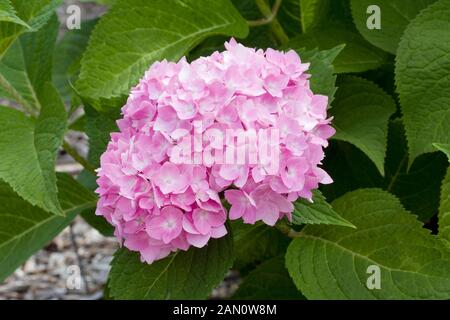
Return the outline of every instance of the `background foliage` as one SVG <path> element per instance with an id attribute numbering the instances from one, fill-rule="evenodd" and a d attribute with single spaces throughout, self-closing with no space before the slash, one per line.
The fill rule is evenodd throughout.
<path id="1" fill-rule="evenodd" d="M 234 298 L 303 299 L 450 299 L 450 0 L 273 0 L 99 0 L 110 7 L 101 19 L 82 22 L 81 30 L 71 30 L 57 40 L 59 24 L 54 12 L 62 0 L 0 0 L 0 97 L 13 102 L 15 107 L 0 106 L 0 282 L 7 277 L 31 255 L 47 243 L 79 214 L 106 236 L 112 235 L 111 227 L 94 215 L 96 202 L 94 170 L 108 141 L 128 92 L 153 62 L 164 59 L 176 61 L 184 55 L 191 59 L 222 49 L 223 42 L 233 36 L 247 46 L 296 50 L 304 61 L 310 62 L 311 84 L 314 92 L 329 96 L 330 110 L 337 132 L 326 152 L 324 167 L 335 180 L 334 184 L 323 187 L 314 194 L 314 203 L 298 200 L 291 224 L 285 221 L 273 229 L 263 224 L 250 225 L 234 222 L 228 226 L 231 235 L 212 242 L 205 248 L 176 253 L 151 265 L 142 264 L 135 253 L 120 248 L 113 259 L 108 286 L 110 297 L 118 299 L 205 299 L 231 268 L 239 270 L 244 279 Z M 86 168 L 76 179 L 54 172 L 57 149 L 73 151 L 63 138 L 69 130 L 84 131 L 89 137 L 89 157 L 85 159 L 72 155 Z M 368 5 L 377 5 L 381 10 L 381 29 L 371 30 L 366 26 Z M 378 265 L 381 271 L 381 289 L 369 290 L 366 285 L 369 265 Z M 74 119 L 73 112 L 81 107 L 84 111 L 81 117 Z"/>

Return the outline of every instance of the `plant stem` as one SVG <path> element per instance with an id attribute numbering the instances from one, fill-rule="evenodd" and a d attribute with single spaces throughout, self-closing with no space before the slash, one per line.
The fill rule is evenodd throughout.
<path id="1" fill-rule="evenodd" d="M 84 169 L 85 169 L 96 176 L 95 168 L 85 159 L 73 148 L 70 146 L 66 140 L 64 140 L 62 146 L 65 151 L 77 162 L 82 165 Z"/>
<path id="2" fill-rule="evenodd" d="M 255 2 L 258 7 L 260 11 L 265 17 L 263 24 L 269 24 L 272 32 L 276 38 L 280 45 L 284 45 L 288 43 L 289 39 L 276 17 L 281 4 L 281 0 L 276 0 L 272 10 L 268 3 L 264 0 L 255 0 Z M 248 23 L 251 25 L 252 22 Z"/>

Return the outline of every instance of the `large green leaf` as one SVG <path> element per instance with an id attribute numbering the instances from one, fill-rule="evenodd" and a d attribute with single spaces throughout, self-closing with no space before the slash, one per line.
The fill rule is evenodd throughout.
<path id="1" fill-rule="evenodd" d="M 141 262 L 138 253 L 123 249 L 117 251 L 112 262 L 109 281 L 110 294 L 113 298 L 121 299 L 204 299 L 211 293 L 212 289 L 221 282 L 233 263 L 233 244 L 231 234 L 216 240 L 210 240 L 203 249 L 191 248 L 187 251 L 177 251 L 166 258 L 155 262 L 151 265 Z"/>
<path id="2" fill-rule="evenodd" d="M 384 175 L 384 160 L 386 152 L 389 117 L 396 111 L 395 101 L 380 88 L 370 81 L 351 76 L 345 76 L 338 83 L 339 88 L 331 112 L 334 117 L 333 125 L 336 129 L 336 133 L 333 138 L 345 141 L 353 144 L 363 151 L 375 164 L 382 175 Z"/>
<path id="3" fill-rule="evenodd" d="M 297 200 L 294 204 L 295 208 L 292 214 L 292 223 L 297 224 L 328 224 L 344 226 L 350 227 L 354 227 L 352 224 L 340 216 L 326 200 L 320 191 L 314 189 L 313 194 L 313 203 L 308 202 L 307 200 L 301 199 Z"/>
<path id="4" fill-rule="evenodd" d="M 234 293 L 233 298 L 243 300 L 272 299 L 276 300 L 289 299 L 304 299 L 303 295 L 298 291 L 285 267 L 285 260 L 283 255 L 272 258 L 262 263 L 249 273 L 243 280 L 235 294 Z"/>
<path id="5" fill-rule="evenodd" d="M 85 189 L 69 176 L 64 174 L 58 174 L 58 196 L 62 209 L 66 216 L 64 217 L 54 215 L 32 205 L 20 197 L 5 183 L 0 181 L 0 283 L 30 256 L 50 241 L 71 222 L 77 213 L 84 208 L 94 206 L 96 202 L 96 198 L 94 194 Z"/>
<path id="6" fill-rule="evenodd" d="M 333 48 L 345 43 L 345 47 L 335 60 L 333 64 L 337 73 L 360 72 L 378 68 L 383 64 L 386 59 L 386 54 L 365 41 L 356 31 L 346 25 L 337 24 L 325 27 L 303 34 L 297 36 L 290 41 L 291 47 L 304 48 L 309 50 L 316 49 L 325 50 Z"/>
<path id="7" fill-rule="evenodd" d="M 56 7 L 62 3 L 62 0 L 14 0 L 6 1 L 2 0 L 3 6 L 0 6 L 0 10 L 5 7 L 11 14 L 11 6 L 16 14 L 16 18 L 23 22 L 21 23 L 16 23 L 19 21 L 9 21 L 5 19 L 0 19 L 0 59 L 9 47 L 19 35 L 25 32 L 32 32 L 37 31 L 46 24 L 46 23 L 54 13 Z"/>
<path id="8" fill-rule="evenodd" d="M 390 122 L 388 144 L 385 169 L 386 171 L 384 188 L 388 191 L 394 193 L 401 201 L 407 210 L 409 210 L 418 215 L 422 221 L 427 221 L 432 217 L 437 214 L 439 205 L 439 198 L 441 182 L 444 177 L 448 163 L 445 155 L 439 152 L 430 153 L 422 155 L 416 158 L 412 165 L 408 171 L 408 151 L 404 128 L 400 119 Z"/>
<path id="9" fill-rule="evenodd" d="M 433 146 L 440 151 L 441 151 L 446 155 L 450 162 L 450 144 L 445 144 L 433 143 Z"/>
<path id="10" fill-rule="evenodd" d="M 443 238 L 450 242 L 450 167 L 449 167 L 445 178 L 442 184 L 440 204 L 438 220 L 439 226 L 439 235 Z"/>
<path id="11" fill-rule="evenodd" d="M 43 85 L 50 80 L 51 82 L 53 53 L 59 25 L 57 17 L 53 16 L 38 32 L 24 34 L 12 45 L 0 62 L 0 96 L 4 95 L 8 98 L 17 102 L 23 106 L 28 111 L 35 111 L 41 108 L 38 98 Z"/>
<path id="12" fill-rule="evenodd" d="M 449 75 L 450 69 L 450 43 L 449 39 L 450 21 L 450 0 L 440 0 L 421 12 L 407 27 L 398 49 L 396 72 L 396 80 L 410 153 L 409 166 L 419 154 L 435 151 L 432 143 L 450 144 L 450 79 Z"/>
<path id="13" fill-rule="evenodd" d="M 157 0 L 153 1 L 137 0 L 117 0 L 113 6 L 102 18 L 92 34 L 88 47 L 82 61 L 82 65 L 77 87 L 82 96 L 95 100 L 114 98 L 126 94 L 131 86 L 135 85 L 152 63 L 161 59 L 178 60 L 202 40 L 209 36 L 220 34 L 239 37 L 245 37 L 248 32 L 248 27 L 246 22 L 228 0 L 208 1 L 206 6 L 204 0 L 183 0 L 173 1 Z"/>
<path id="14" fill-rule="evenodd" d="M 83 22 L 80 29 L 68 30 L 56 47 L 53 62 L 53 81 L 56 87 L 65 100 L 70 100 L 70 96 L 72 91 L 72 87 L 71 85 L 75 80 L 78 75 L 80 68 L 80 64 L 82 56 L 87 46 L 90 35 L 97 22 L 97 19 Z"/>
<path id="15" fill-rule="evenodd" d="M 292 242 L 287 251 L 286 262 L 289 272 L 297 286 L 308 299 L 450 299 L 450 249 L 442 239 L 429 233 L 415 217 L 406 211 L 395 197 L 384 191 L 376 189 L 362 189 L 348 194 L 333 202 L 333 207 L 356 226 L 355 230 L 336 226 L 307 226 L 302 230 L 301 235 Z M 380 289 L 370 289 L 366 286 L 369 276 L 368 269 L 371 265 L 380 268 Z"/>
<path id="16" fill-rule="evenodd" d="M 257 222 L 256 224 L 245 224 L 240 221 L 234 221 L 230 224 L 232 225 L 235 253 L 236 258 L 234 266 L 239 269 L 256 265 L 285 251 L 291 239 L 288 238 L 275 228 L 268 226 L 261 222 Z"/>
<path id="17" fill-rule="evenodd" d="M 5 107 L 0 107 L 0 178 L 9 184 L 22 198 L 43 209 L 56 214 L 63 214 L 57 196 L 56 178 L 54 171 L 56 152 L 61 144 L 66 129 L 67 115 L 63 104 L 56 90 L 51 84 L 47 82 L 39 99 L 42 106 L 39 118 L 35 121 L 27 117 L 19 111 Z"/>
<path id="18" fill-rule="evenodd" d="M 356 26 L 365 39 L 366 39 L 374 45 L 388 52 L 395 54 L 402 35 L 407 26 L 410 22 L 418 13 L 437 0 L 416 0 L 412 1 L 408 0 L 351 0 L 352 13 Z M 380 13 L 381 29 L 369 29 L 367 26 L 367 19 L 371 16 L 367 12 L 368 6 L 375 5 L 380 8 Z"/>

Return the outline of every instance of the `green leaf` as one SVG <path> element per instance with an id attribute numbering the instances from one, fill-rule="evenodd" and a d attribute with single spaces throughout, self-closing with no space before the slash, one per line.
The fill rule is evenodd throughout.
<path id="1" fill-rule="evenodd" d="M 331 3 L 327 0 L 299 0 L 300 4 L 301 16 L 301 20 L 302 28 L 303 32 L 308 32 L 316 28 L 325 18 L 328 15 Z"/>
<path id="2" fill-rule="evenodd" d="M 16 17 L 24 23 L 17 23 L 17 21 L 10 21 L 0 20 L 0 60 L 6 51 L 19 35 L 25 32 L 33 32 L 37 31 L 44 26 L 54 13 L 56 8 L 62 3 L 62 0 L 10 0 L 9 3 L 16 14 Z"/>
<path id="3" fill-rule="evenodd" d="M 439 236 L 446 240 L 450 242 L 450 166 L 447 170 L 446 177 L 442 183 L 440 204 L 438 220 L 439 226 Z"/>
<path id="4" fill-rule="evenodd" d="M 337 226 L 306 226 L 299 237 L 293 240 L 287 251 L 286 262 L 289 272 L 297 286 L 308 299 L 450 299 L 450 275 L 448 267 L 450 263 L 450 249 L 442 239 L 429 233 L 415 217 L 407 212 L 395 197 L 384 191 L 376 189 L 362 189 L 348 194 L 332 202 L 333 207 L 356 226 L 354 230 Z M 380 289 L 369 289 L 366 285 L 370 275 L 367 271 L 371 265 L 380 267 Z"/>
<path id="5" fill-rule="evenodd" d="M 16 11 L 9 0 L 0 0 L 0 22 L 10 22 L 24 26 L 24 27 L 29 29 L 30 28 L 27 23 L 20 19 L 17 15 Z"/>
<path id="6" fill-rule="evenodd" d="M 351 0 L 351 5 L 352 13 L 356 26 L 365 39 L 374 45 L 390 53 L 395 54 L 402 35 L 407 26 L 411 21 L 420 11 L 437 0 L 423 0 L 419 1 L 401 0 Z M 366 22 L 372 13 L 367 13 L 367 8 L 372 5 L 376 5 L 380 8 L 381 22 L 381 29 L 369 29 Z"/>
<path id="7" fill-rule="evenodd" d="M 313 204 L 304 199 L 297 200 L 294 204 L 295 208 L 292 214 L 292 224 L 323 224 L 344 226 L 351 227 L 355 227 L 352 223 L 341 217 L 326 200 L 320 191 L 314 189 L 313 194 Z"/>
<path id="8" fill-rule="evenodd" d="M 57 17 L 53 16 L 38 32 L 24 34 L 14 43 L 5 55 L 0 61 L 0 88 L 6 97 L 17 102 L 23 106 L 27 111 L 31 112 L 42 109 L 38 97 L 43 86 L 46 82 L 51 81 L 53 52 L 59 25 Z"/>
<path id="9" fill-rule="evenodd" d="M 310 62 L 310 67 L 308 72 L 311 74 L 310 82 L 311 90 L 316 94 L 321 94 L 329 97 L 328 103 L 330 107 L 337 89 L 335 84 L 336 78 L 333 66 L 333 62 L 344 48 L 344 44 L 328 50 L 320 51 L 316 49 L 306 51 L 304 48 L 298 48 L 288 43 L 287 47 L 292 48 L 298 52 L 303 62 Z"/>
<path id="10" fill-rule="evenodd" d="M 116 120 L 119 116 L 120 109 L 110 109 L 109 112 L 100 112 L 96 110 L 88 104 L 85 104 L 84 110 L 85 112 L 84 128 L 89 140 L 89 147 L 88 162 L 97 168 L 100 165 L 99 160 L 101 155 L 106 149 L 107 145 L 110 140 L 110 133 L 118 130 L 116 123 Z M 112 236 L 114 229 L 103 217 L 95 215 L 95 209 L 90 209 L 84 211 L 80 214 L 86 222 L 105 236 Z M 83 170 L 78 177 L 78 181 L 90 190 L 94 190 L 97 186 L 95 176 L 89 172 Z"/>
<path id="11" fill-rule="evenodd" d="M 284 0 L 282 2 L 277 15 L 277 19 L 281 25 L 288 36 L 292 37 L 302 32 L 300 12 L 300 4 L 299 0 Z"/>
<path id="12" fill-rule="evenodd" d="M 333 62 L 343 49 L 344 45 L 337 46 L 329 50 L 324 50 L 320 51 L 316 49 L 310 50 L 294 46 L 298 43 L 293 44 L 289 43 L 281 49 L 285 51 L 292 49 L 296 51 L 300 55 L 302 62 L 308 62 L 311 64 L 308 72 L 311 74 L 310 83 L 311 88 L 314 93 L 329 96 L 329 106 L 333 100 L 334 96 L 337 89 L 335 85 L 336 78 L 333 65 Z M 223 50 L 223 43 L 228 39 L 221 37 L 206 38 L 206 40 L 192 51 L 190 56 L 191 60 L 195 59 L 199 57 L 208 55 L 217 50 L 219 51 Z M 247 46 L 261 48 L 276 47 L 276 43 L 270 41 L 270 39 L 267 35 L 267 31 L 261 27 L 256 28 L 252 28 L 249 35 L 242 43 Z M 255 30 L 259 30 L 257 35 Z"/>
<path id="13" fill-rule="evenodd" d="M 427 221 L 432 217 L 437 214 L 439 205 L 439 198 L 441 182 L 444 178 L 448 162 L 444 154 L 437 152 L 422 155 L 416 158 L 412 165 L 408 171 L 408 151 L 404 128 L 401 121 L 395 120 L 390 123 L 389 130 L 389 140 L 386 159 L 386 177 L 384 187 L 387 191 L 394 193 L 401 201 L 407 210 L 409 210 L 418 215 L 422 221 Z"/>
<path id="14" fill-rule="evenodd" d="M 106 237 L 112 237 L 114 234 L 114 227 L 110 224 L 107 221 L 103 216 L 99 216 L 95 214 L 96 209 L 94 208 L 90 208 L 92 209 L 88 209 L 81 212 L 80 215 L 89 225 L 95 229 L 102 235 Z"/>
<path id="15" fill-rule="evenodd" d="M 258 222 L 254 225 L 246 224 L 240 221 L 232 221 L 231 225 L 233 232 L 235 256 L 236 256 L 234 268 L 235 267 L 239 269 L 260 263 L 265 260 L 280 254 L 285 251 L 290 241 L 290 239 L 285 236 L 277 229 L 266 225 L 264 223 Z"/>
<path id="16" fill-rule="evenodd" d="M 302 34 L 297 36 L 290 41 L 292 47 L 303 48 L 310 50 L 314 49 L 325 50 L 331 49 L 345 43 L 345 47 L 337 57 L 334 62 L 335 71 L 338 73 L 361 72 L 378 68 L 384 63 L 387 57 L 385 53 L 365 41 L 356 31 L 345 25 L 338 24 L 314 30 L 308 33 Z"/>
<path id="17" fill-rule="evenodd" d="M 120 110 L 111 110 L 108 112 L 100 112 L 88 105 L 85 105 L 86 121 L 86 133 L 89 139 L 89 150 L 88 161 L 96 167 L 100 165 L 100 161 L 99 160 L 101 155 L 106 149 L 107 145 L 110 140 L 110 133 L 118 130 L 116 122 L 120 115 L 119 114 Z"/>
<path id="18" fill-rule="evenodd" d="M 409 167 L 418 155 L 435 150 L 431 143 L 450 144 L 450 77 L 448 76 L 450 68 L 450 44 L 448 40 L 450 25 L 450 0 L 440 0 L 422 11 L 409 25 L 406 30 L 399 46 L 396 64 L 396 81 L 410 152 Z"/>
<path id="19" fill-rule="evenodd" d="M 300 6 L 302 29 L 305 34 L 314 30 L 326 27 L 336 22 L 352 25 L 352 21 L 349 4 L 347 0 L 299 0 Z"/>
<path id="20" fill-rule="evenodd" d="M 187 251 L 177 251 L 166 258 L 155 262 L 150 265 L 141 262 L 138 253 L 123 249 L 117 251 L 112 262 L 109 281 L 110 295 L 116 299 L 205 299 L 211 292 L 223 279 L 233 263 L 233 244 L 231 235 L 215 240 L 210 240 L 203 249 L 191 248 Z"/>
<path id="21" fill-rule="evenodd" d="M 86 130 L 86 117 L 87 116 L 83 115 L 79 117 L 74 121 L 70 124 L 68 129 L 71 130 L 81 132 L 85 132 Z"/>
<path id="22" fill-rule="evenodd" d="M 235 294 L 233 296 L 234 299 L 249 300 L 259 300 L 272 299 L 276 300 L 291 299 L 305 299 L 301 293 L 296 288 L 285 267 L 285 260 L 283 255 L 281 255 L 270 259 L 262 263 L 249 273 L 243 280 Z"/>
<path id="23" fill-rule="evenodd" d="M 93 32 L 87 49 L 82 60 L 82 65 L 77 87 L 82 96 L 95 100 L 115 98 L 127 93 L 131 86 L 135 85 L 152 63 L 161 59 L 178 60 L 192 48 L 207 37 L 220 34 L 229 36 L 244 37 L 248 34 L 248 27 L 246 22 L 228 0 L 209 1 L 207 7 L 202 0 L 179 0 L 171 2 L 163 0 L 148 1 L 142 0 L 117 0 L 113 6 L 102 18 Z"/>
<path id="24" fill-rule="evenodd" d="M 66 217 L 63 217 L 54 215 L 32 205 L 20 197 L 5 183 L 0 181 L 0 283 L 18 267 L 28 259 L 31 255 L 49 242 L 70 223 L 79 211 L 86 207 L 95 206 L 96 200 L 96 196 L 78 184 L 70 176 L 63 174 L 58 174 L 58 198 Z"/>
<path id="25" fill-rule="evenodd" d="M 80 64 L 82 56 L 87 46 L 90 35 L 98 20 L 96 19 L 88 21 L 82 23 L 80 29 L 68 30 L 56 47 L 53 62 L 53 81 L 56 87 L 65 101 L 69 101 L 73 89 L 71 84 L 75 82 L 77 76 L 80 70 L 81 65 Z"/>
<path id="26" fill-rule="evenodd" d="M 448 158 L 450 162 L 450 144 L 445 144 L 433 143 L 433 146 L 437 149 L 443 152 Z"/>
<path id="27" fill-rule="evenodd" d="M 382 175 L 384 175 L 384 160 L 386 151 L 387 141 L 388 124 L 390 116 L 396 111 L 396 106 L 394 100 L 380 88 L 370 81 L 355 77 L 349 76 L 345 76 L 338 83 L 339 89 L 337 93 L 333 108 L 331 112 L 334 117 L 333 124 L 336 130 L 335 139 L 342 140 L 353 144 L 363 151 L 375 164 Z"/>
<path id="28" fill-rule="evenodd" d="M 326 155 L 323 163 L 323 167 L 335 181 L 332 184 L 322 185 L 320 189 L 324 194 L 329 202 L 349 192 L 361 188 L 367 188 L 380 187 L 384 186 L 384 180 L 373 162 L 358 148 L 353 145 L 343 141 L 335 140 L 331 140 L 329 146 L 325 149 Z"/>
<path id="29" fill-rule="evenodd" d="M 6 182 L 24 199 L 45 210 L 59 215 L 63 215 L 57 196 L 56 178 L 54 171 L 56 152 L 60 146 L 66 129 L 67 115 L 63 104 L 56 90 L 51 84 L 47 83 L 39 100 L 42 105 L 41 114 L 35 122 L 19 111 L 5 107 L 0 107 L 0 178 Z"/>
<path id="30" fill-rule="evenodd" d="M 114 230 L 113 226 L 102 216 L 95 215 L 96 208 L 90 208 L 85 210 L 80 213 L 81 217 L 91 226 L 101 233 L 102 235 L 107 236 L 113 236 Z M 88 171 L 84 170 L 77 176 L 77 181 L 85 187 L 90 190 L 94 190 L 97 188 L 96 177 Z"/>
<path id="31" fill-rule="evenodd" d="M 408 171 L 408 150 L 403 127 L 399 118 L 390 122 L 388 134 L 388 142 L 385 161 L 385 177 L 382 177 L 372 161 L 359 149 L 348 143 L 333 139 L 326 151 L 323 167 L 335 181 L 331 184 L 321 186 L 321 190 L 329 201 L 333 200 L 343 195 L 347 192 L 362 188 L 382 188 L 396 195 L 407 209 L 418 215 L 422 221 L 427 221 L 438 212 L 440 185 L 445 173 L 448 163 L 444 155 L 437 152 L 423 155 L 417 158 L 411 168 Z"/>

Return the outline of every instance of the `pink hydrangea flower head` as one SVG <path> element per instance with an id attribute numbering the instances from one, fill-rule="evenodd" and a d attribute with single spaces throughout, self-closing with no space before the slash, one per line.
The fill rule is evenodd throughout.
<path id="1" fill-rule="evenodd" d="M 101 156 L 96 191 L 100 197 L 96 213 L 105 217 L 115 228 L 115 234 L 128 249 L 140 252 L 142 260 L 148 263 L 164 258 L 173 251 L 205 246 L 211 238 L 222 238 L 227 232 L 225 225 L 227 219 L 240 219 L 251 224 L 261 221 L 271 226 L 285 216 L 290 220 L 294 202 L 300 197 L 311 200 L 313 188 L 333 181 L 320 166 L 328 140 L 335 132 L 327 115 L 327 97 L 313 94 L 309 85 L 308 63 L 303 63 L 295 51 L 257 50 L 243 46 L 233 39 L 225 44 L 226 50 L 188 63 L 184 58 L 177 63 L 165 61 L 155 62 L 145 74 L 137 86 L 133 88 L 122 111 L 123 116 L 118 122 L 119 132 L 112 134 L 106 152 Z M 262 139 L 274 153 L 269 157 L 259 157 L 259 161 L 218 161 L 222 146 L 237 141 L 239 147 L 239 134 L 250 130 L 276 132 L 276 143 L 269 139 Z M 221 201 L 221 194 L 231 206 L 229 213 L 225 211 Z M 238 133 L 234 135 L 217 135 L 231 130 Z M 253 140 L 248 145 L 254 148 L 260 140 Z M 272 166 L 275 153 L 277 164 Z M 259 153 L 253 150 L 252 157 Z"/>

